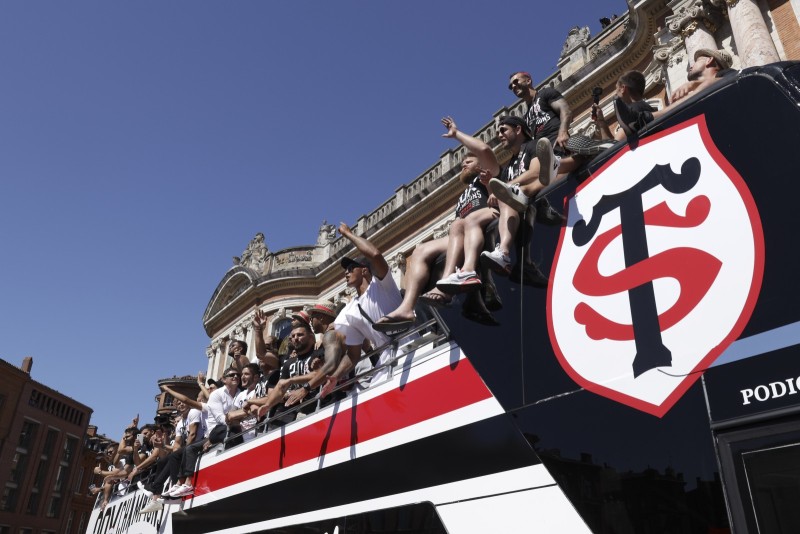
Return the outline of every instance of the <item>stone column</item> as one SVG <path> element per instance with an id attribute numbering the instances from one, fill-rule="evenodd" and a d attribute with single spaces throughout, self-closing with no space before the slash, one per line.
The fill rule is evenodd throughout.
<path id="1" fill-rule="evenodd" d="M 706 48 L 707 49 L 715 50 L 719 48 L 712 34 L 704 23 L 699 21 L 692 22 L 693 29 L 687 27 L 688 33 L 686 33 L 684 42 L 686 49 L 688 58 L 690 65 L 694 62 L 694 55 L 697 50 Z"/>
<path id="2" fill-rule="evenodd" d="M 752 0 L 725 0 L 728 7 L 728 12 L 734 40 L 742 68 L 762 65 L 780 60 L 779 56 L 768 30 L 764 19 L 756 1 Z"/>
<path id="3" fill-rule="evenodd" d="M 666 23 L 671 33 L 682 38 L 684 43 L 688 60 L 690 65 L 694 62 L 694 55 L 697 50 L 705 48 L 715 50 L 719 48 L 714 37 L 719 21 L 719 14 L 717 10 L 703 0 L 682 0 L 669 3 L 674 15 L 666 17 Z"/>
<path id="4" fill-rule="evenodd" d="M 212 370 L 214 365 L 214 361 L 215 351 L 212 345 L 209 345 L 206 349 L 206 355 L 208 360 L 206 370 L 206 375 L 209 379 L 212 375 Z"/>
<path id="5" fill-rule="evenodd" d="M 219 379 L 224 362 L 220 364 L 220 350 L 224 348 L 224 342 L 218 339 L 213 341 L 211 345 L 212 355 L 211 362 L 208 369 L 207 376 L 209 378 Z"/>

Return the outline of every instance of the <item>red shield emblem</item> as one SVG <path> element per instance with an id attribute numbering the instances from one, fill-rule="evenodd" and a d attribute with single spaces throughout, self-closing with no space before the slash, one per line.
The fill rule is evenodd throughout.
<path id="1" fill-rule="evenodd" d="M 751 314 L 760 289 L 764 262 L 764 239 L 756 206 L 744 181 L 713 144 L 702 115 L 642 142 L 635 152 L 625 148 L 568 199 L 568 220 L 562 231 L 552 271 L 548 295 L 548 325 L 552 344 L 563 368 L 578 383 L 589 390 L 660 417 L 667 412 L 700 375 L 742 332 Z"/>

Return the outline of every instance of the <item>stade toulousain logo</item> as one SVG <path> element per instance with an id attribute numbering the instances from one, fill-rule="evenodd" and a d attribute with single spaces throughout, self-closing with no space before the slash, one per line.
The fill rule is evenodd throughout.
<path id="1" fill-rule="evenodd" d="M 709 366 L 741 333 L 750 317 L 760 289 L 764 262 L 763 234 L 755 203 L 743 180 L 714 145 L 702 115 L 642 141 L 636 150 L 625 148 L 577 190 L 568 203 L 568 221 L 562 232 L 553 265 L 548 298 L 548 328 L 555 352 L 567 373 L 586 389 L 660 417 L 664 415 Z"/>

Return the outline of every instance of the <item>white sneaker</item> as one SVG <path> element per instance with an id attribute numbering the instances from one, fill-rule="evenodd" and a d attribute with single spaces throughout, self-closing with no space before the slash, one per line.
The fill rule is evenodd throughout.
<path id="1" fill-rule="evenodd" d="M 173 497 L 173 493 L 179 490 L 179 488 L 183 485 L 181 484 L 176 483 L 171 486 L 167 490 L 162 493 L 162 497 Z"/>
<path id="2" fill-rule="evenodd" d="M 170 496 L 174 498 L 180 498 L 189 495 L 193 494 L 194 492 L 193 486 L 189 484 L 183 484 L 178 486 L 175 490 L 170 492 Z"/>
<path id="3" fill-rule="evenodd" d="M 551 143 L 548 138 L 540 138 L 536 144 L 536 154 L 540 164 L 539 180 L 542 185 L 547 186 L 557 174 L 558 166 L 560 162 L 560 158 L 558 158 L 554 155 Z"/>
<path id="4" fill-rule="evenodd" d="M 502 252 L 498 243 L 493 251 L 482 251 L 480 258 L 482 264 L 501 275 L 507 276 L 511 270 L 511 261 L 509 255 Z"/>
<path id="5" fill-rule="evenodd" d="M 496 198 L 516 211 L 522 212 L 526 210 L 528 205 L 529 198 L 522 193 L 517 184 L 509 184 L 493 177 L 489 182 L 488 186 L 490 191 Z"/>
<path id="6" fill-rule="evenodd" d="M 138 481 L 137 484 L 138 489 L 144 493 L 147 497 L 152 497 L 153 493 L 145 488 L 144 484 L 140 481 Z"/>
<path id="7" fill-rule="evenodd" d="M 122 496 L 126 494 L 130 484 L 130 481 L 126 479 L 122 481 L 118 484 L 116 494 L 120 496 Z"/>
<path id="8" fill-rule="evenodd" d="M 160 498 L 156 500 L 152 500 L 144 507 L 139 511 L 139 514 L 145 514 L 159 511 L 163 509 L 163 502 Z"/>
<path id="9" fill-rule="evenodd" d="M 447 293 L 454 293 L 465 292 L 480 289 L 482 284 L 475 271 L 462 271 L 457 268 L 456 272 L 436 282 L 437 289 Z"/>

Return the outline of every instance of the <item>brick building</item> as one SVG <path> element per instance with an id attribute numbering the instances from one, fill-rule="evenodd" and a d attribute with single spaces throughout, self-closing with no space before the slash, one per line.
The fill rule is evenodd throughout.
<path id="1" fill-rule="evenodd" d="M 25 357 L 20 368 L 0 359 L 0 534 L 63 534 L 78 532 L 74 512 L 71 507 L 74 493 L 86 493 L 89 476 L 82 461 L 84 441 L 92 409 L 32 379 L 31 375 L 32 357 Z"/>

